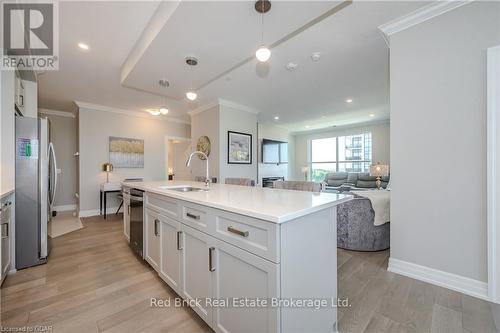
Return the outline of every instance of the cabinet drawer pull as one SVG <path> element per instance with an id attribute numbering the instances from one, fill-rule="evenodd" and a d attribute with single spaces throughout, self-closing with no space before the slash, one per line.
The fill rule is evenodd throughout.
<path id="1" fill-rule="evenodd" d="M 199 217 L 201 216 L 197 215 L 187 212 L 186 215 L 188 217 L 193 219 L 198 220 L 201 218 Z"/>
<path id="2" fill-rule="evenodd" d="M 177 231 L 177 248 L 178 250 L 182 250 L 182 247 L 180 245 L 180 240 L 182 232 L 183 231 Z"/>
<path id="3" fill-rule="evenodd" d="M 232 233 L 236 234 L 243 237 L 248 237 L 249 235 L 249 231 L 242 231 L 235 228 L 231 226 L 228 226 L 226 230 Z"/>
<path id="4" fill-rule="evenodd" d="M 210 247 L 209 250 L 209 271 L 211 272 L 215 271 L 215 268 L 213 266 L 213 252 L 215 249 L 214 247 Z"/>
<path id="5" fill-rule="evenodd" d="M 156 219 L 154 221 L 154 235 L 157 236 L 158 236 L 158 225 L 159 221 L 160 220 Z"/>

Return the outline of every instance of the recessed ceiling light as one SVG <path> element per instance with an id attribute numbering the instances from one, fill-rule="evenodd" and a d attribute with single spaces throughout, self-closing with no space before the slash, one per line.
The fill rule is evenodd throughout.
<path id="1" fill-rule="evenodd" d="M 312 52 L 311 59 L 314 63 L 315 62 L 319 61 L 321 57 L 321 53 L 319 52 L 314 52 L 313 54 Z"/>
<path id="2" fill-rule="evenodd" d="M 352 103 L 353 101 L 353 99 L 349 98 L 350 99 L 346 99 L 346 103 Z"/>
<path id="3" fill-rule="evenodd" d="M 186 93 L 186 96 L 188 100 L 193 101 L 197 99 L 197 95 L 194 91 L 190 91 Z"/>
<path id="4" fill-rule="evenodd" d="M 279 116 L 275 116 L 274 119 L 275 120 L 279 120 Z"/>
<path id="5" fill-rule="evenodd" d="M 375 117 L 375 114 L 372 113 L 368 116 L 372 117 Z"/>
<path id="6" fill-rule="evenodd" d="M 161 106 L 163 107 L 160 107 L 159 112 L 163 115 L 169 114 L 167 113 L 169 112 L 168 108 L 165 107 L 165 106 Z"/>
<path id="7" fill-rule="evenodd" d="M 147 110 L 151 115 L 156 116 L 157 116 L 161 114 L 159 110 L 153 109 L 149 109 Z"/>
<path id="8" fill-rule="evenodd" d="M 285 68 L 289 71 L 295 71 L 297 69 L 298 65 L 299 64 L 292 62 L 290 62 L 286 64 Z"/>
<path id="9" fill-rule="evenodd" d="M 89 50 L 89 46 L 86 44 L 82 43 L 78 43 L 78 47 L 84 50 Z"/>
<path id="10" fill-rule="evenodd" d="M 310 128 L 310 125 L 306 125 L 305 128 Z"/>

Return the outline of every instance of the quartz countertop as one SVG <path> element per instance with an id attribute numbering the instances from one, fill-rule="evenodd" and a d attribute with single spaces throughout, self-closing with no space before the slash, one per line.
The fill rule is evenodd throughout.
<path id="1" fill-rule="evenodd" d="M 170 187 L 190 186 L 204 189 L 205 183 L 189 181 L 157 181 L 155 182 L 123 182 L 122 185 L 129 187 L 194 203 L 260 219 L 276 223 L 281 223 L 334 206 L 352 199 L 351 195 L 327 193 L 318 193 L 290 190 L 220 184 L 210 184 L 210 190 L 197 192 L 181 192 L 168 189 Z"/>

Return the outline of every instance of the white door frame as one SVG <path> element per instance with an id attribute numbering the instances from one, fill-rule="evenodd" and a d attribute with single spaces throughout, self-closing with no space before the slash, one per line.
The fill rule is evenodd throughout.
<path id="1" fill-rule="evenodd" d="M 491 301 L 496 303 L 500 303 L 500 200 L 500 92 L 500 45 L 487 49 L 487 227 L 488 249 L 488 296 Z"/>
<path id="2" fill-rule="evenodd" d="M 168 146 L 169 140 L 187 141 L 191 141 L 191 138 L 189 137 L 168 136 L 165 136 L 165 179 L 169 180 L 168 179 L 168 150 L 169 144 Z"/>

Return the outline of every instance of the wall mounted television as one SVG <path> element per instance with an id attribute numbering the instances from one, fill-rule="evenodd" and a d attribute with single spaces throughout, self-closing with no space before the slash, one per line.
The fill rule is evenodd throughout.
<path id="1" fill-rule="evenodd" d="M 286 142 L 266 139 L 262 139 L 262 163 L 267 164 L 283 164 L 288 163 L 288 143 Z"/>

